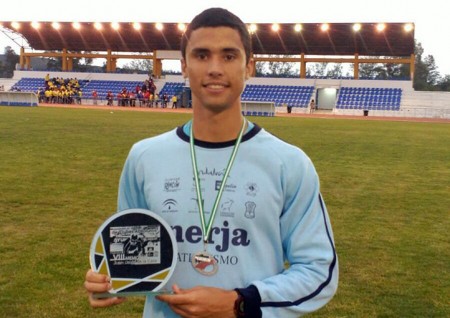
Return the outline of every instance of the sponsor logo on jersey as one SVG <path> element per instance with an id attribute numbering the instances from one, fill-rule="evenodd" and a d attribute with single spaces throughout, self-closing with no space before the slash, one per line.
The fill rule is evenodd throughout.
<path id="1" fill-rule="evenodd" d="M 162 205 L 163 205 L 162 213 L 169 213 L 178 212 L 177 206 L 178 204 L 176 200 L 174 199 L 168 198 L 170 199 L 165 200 Z"/>
<path id="2" fill-rule="evenodd" d="M 221 203 L 220 206 L 220 215 L 223 217 L 234 217 L 234 213 L 231 209 L 234 202 L 232 199 L 228 198 L 224 198 Z"/>
<path id="3" fill-rule="evenodd" d="M 259 189 L 257 184 L 253 182 L 248 182 L 245 186 L 245 188 L 246 194 L 253 197 L 256 196 L 257 193 Z"/>
<path id="4" fill-rule="evenodd" d="M 199 213 L 198 203 L 198 199 L 196 198 L 191 198 L 191 207 L 189 211 L 189 213 Z M 204 207 L 204 199 L 202 199 L 202 204 Z M 206 210 L 205 212 L 207 212 Z"/>
<path id="5" fill-rule="evenodd" d="M 219 176 L 220 177 L 224 175 L 225 171 L 225 169 L 219 170 L 214 169 L 216 168 L 210 169 L 207 167 L 204 169 L 199 170 L 199 175 L 200 175 Z"/>
<path id="6" fill-rule="evenodd" d="M 228 182 L 225 186 L 224 191 L 233 192 L 236 190 L 237 186 L 233 184 L 228 184 Z M 219 191 L 220 188 L 222 183 L 222 180 L 216 180 L 215 183 L 215 190 L 218 191 Z"/>
<path id="7" fill-rule="evenodd" d="M 251 241 L 246 230 L 242 228 L 230 228 L 228 221 L 224 221 L 221 227 L 215 225 L 211 230 L 208 240 L 208 247 L 210 247 L 218 252 L 227 252 L 230 246 L 248 246 Z M 200 226 L 194 225 L 184 229 L 181 225 L 176 225 L 172 226 L 177 242 L 181 243 L 186 242 L 194 244 L 202 241 L 202 231 Z"/>
<path id="8" fill-rule="evenodd" d="M 174 192 L 180 190 L 180 178 L 169 178 L 165 180 L 164 185 L 164 191 L 167 192 Z"/>
<path id="9" fill-rule="evenodd" d="M 249 219 L 254 219 L 255 217 L 255 215 L 256 203 L 251 201 L 247 201 L 245 204 L 245 211 L 244 216 Z"/>

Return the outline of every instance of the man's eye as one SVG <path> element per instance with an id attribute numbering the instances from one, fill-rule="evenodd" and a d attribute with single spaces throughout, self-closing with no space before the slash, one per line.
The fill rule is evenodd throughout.
<path id="1" fill-rule="evenodd" d="M 230 61 L 234 60 L 235 58 L 236 57 L 232 54 L 229 54 L 225 56 L 225 60 Z"/>
<path id="2" fill-rule="evenodd" d="M 199 53 L 201 54 L 197 54 L 197 59 L 201 60 L 205 60 L 207 57 L 207 55 L 205 54 Z"/>

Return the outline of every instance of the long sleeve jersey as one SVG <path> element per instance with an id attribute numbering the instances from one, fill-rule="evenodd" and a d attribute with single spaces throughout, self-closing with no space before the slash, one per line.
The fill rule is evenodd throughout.
<path id="1" fill-rule="evenodd" d="M 176 267 L 167 285 L 177 284 L 182 288 L 191 288 L 198 285 L 232 289 L 239 288 L 249 307 L 249 317 L 297 317 L 322 307 L 331 299 L 336 291 L 338 282 L 338 264 L 329 217 L 321 196 L 318 176 L 312 162 L 302 150 L 277 138 L 253 123 L 243 137 L 224 189 L 208 240 L 207 250 L 219 264 L 216 275 L 206 276 L 194 270 L 191 261 L 193 256 L 204 249 L 201 226 L 189 146 L 189 123 L 163 134 L 143 140 L 133 145 L 123 169 L 119 185 L 118 210 L 137 208 L 148 209 L 162 216 L 173 229 L 178 247 L 178 257 Z M 195 140 L 196 155 L 206 221 L 208 221 L 226 167 L 236 141 L 214 143 Z M 148 295 L 144 310 L 144 317 L 178 317 L 167 305 Z"/>

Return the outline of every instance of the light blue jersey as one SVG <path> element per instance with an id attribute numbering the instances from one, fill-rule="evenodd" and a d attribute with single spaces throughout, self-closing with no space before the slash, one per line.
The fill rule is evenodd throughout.
<path id="1" fill-rule="evenodd" d="M 192 267 L 191 260 L 193 255 L 203 250 L 202 233 L 189 147 L 188 124 L 158 136 L 140 141 L 133 146 L 125 164 L 120 181 L 118 204 L 118 209 L 141 208 L 148 209 L 160 215 L 171 225 L 178 243 L 178 264 L 166 288 L 175 283 L 182 288 L 189 288 L 200 285 L 229 289 L 242 288 L 247 303 L 262 311 L 262 317 L 287 318 L 300 316 L 324 306 L 334 295 L 338 282 L 338 265 L 331 227 L 325 205 L 321 197 L 318 177 L 311 161 L 299 148 L 282 141 L 252 123 L 243 138 L 226 184 L 211 232 L 207 250 L 218 262 L 218 272 L 212 276 L 201 275 Z M 195 140 L 196 153 L 200 182 L 207 222 L 235 141 L 216 143 Z M 148 296 L 143 317 L 161 318 L 177 317 L 166 304 Z M 250 317 L 259 317 L 256 312 Z M 286 269 L 285 260 L 290 264 Z"/>

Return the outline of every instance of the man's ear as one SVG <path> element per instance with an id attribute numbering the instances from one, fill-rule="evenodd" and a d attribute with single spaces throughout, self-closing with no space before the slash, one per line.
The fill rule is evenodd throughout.
<path id="1" fill-rule="evenodd" d="M 184 58 L 182 58 L 180 62 L 181 62 L 181 68 L 182 74 L 185 79 L 188 77 L 187 71 L 187 67 L 186 62 Z"/>
<path id="2" fill-rule="evenodd" d="M 250 58 L 249 61 L 246 66 L 245 80 L 247 80 L 253 75 L 254 67 L 254 62 L 253 58 Z"/>

